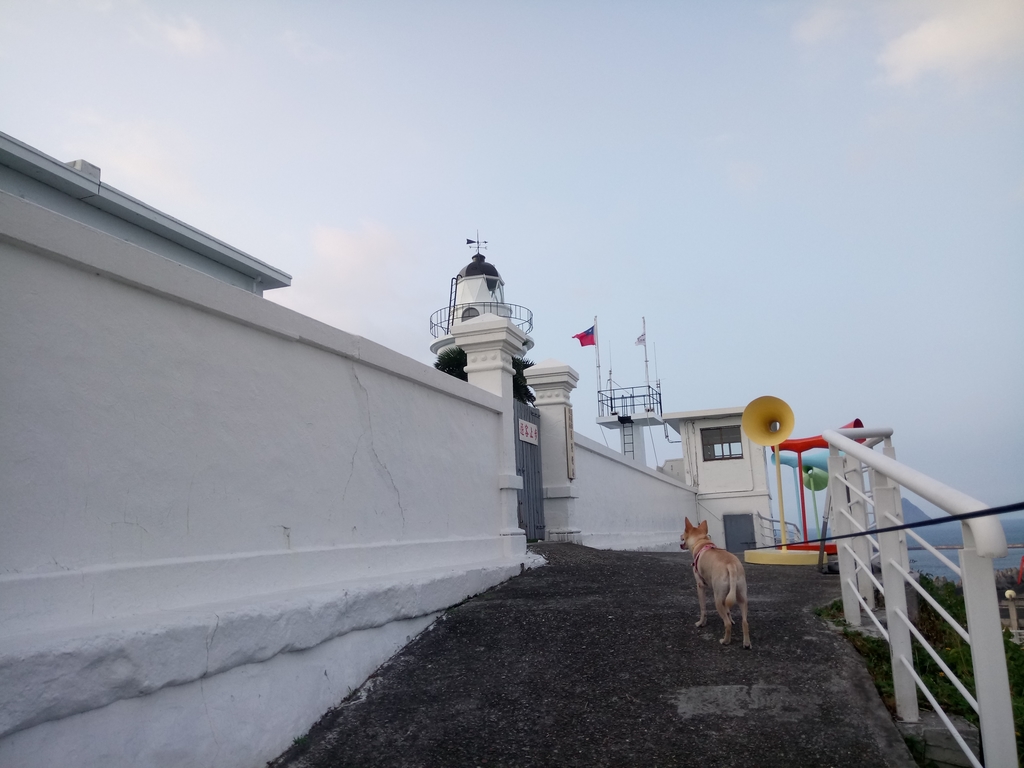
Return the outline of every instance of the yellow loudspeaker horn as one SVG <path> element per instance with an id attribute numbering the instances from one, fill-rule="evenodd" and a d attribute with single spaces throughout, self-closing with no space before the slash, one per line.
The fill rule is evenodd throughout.
<path id="1" fill-rule="evenodd" d="M 784 400 L 771 396 L 762 396 L 750 402 L 743 411 L 741 423 L 742 429 L 752 441 L 763 446 L 773 446 L 775 451 L 776 479 L 781 530 L 782 550 L 788 551 L 784 508 L 782 495 L 781 468 L 778 445 L 786 440 L 793 431 L 795 420 L 792 409 Z"/>
<path id="2" fill-rule="evenodd" d="M 781 399 L 771 396 L 762 396 L 750 402 L 743 411 L 741 424 L 743 430 L 752 441 L 763 446 L 775 446 L 786 440 L 793 431 L 795 420 L 793 411 L 787 403 Z"/>

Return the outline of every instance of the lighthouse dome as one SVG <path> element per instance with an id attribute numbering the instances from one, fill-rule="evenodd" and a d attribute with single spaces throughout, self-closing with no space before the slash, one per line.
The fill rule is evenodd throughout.
<path id="1" fill-rule="evenodd" d="M 487 263 L 483 254 L 477 253 L 473 257 L 471 262 L 458 273 L 460 298 L 458 303 L 468 303 L 472 301 L 489 301 L 503 302 L 503 280 L 495 267 L 491 264 Z M 476 284 L 482 288 L 486 285 L 486 295 L 481 293 Z"/>
<path id="2" fill-rule="evenodd" d="M 492 264 L 487 263 L 483 254 L 475 254 L 471 262 L 458 273 L 461 278 L 472 276 L 481 275 L 496 277 L 500 278 L 498 271 Z"/>

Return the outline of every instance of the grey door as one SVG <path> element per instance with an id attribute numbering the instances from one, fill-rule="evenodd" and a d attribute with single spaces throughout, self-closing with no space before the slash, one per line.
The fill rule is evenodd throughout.
<path id="1" fill-rule="evenodd" d="M 725 544 L 728 551 L 734 553 L 741 553 L 746 550 L 755 548 L 757 545 L 752 514 L 723 514 L 723 520 L 725 532 Z"/>
<path id="2" fill-rule="evenodd" d="M 543 513 L 543 491 L 539 437 L 539 411 L 527 404 L 514 400 L 516 467 L 517 475 L 523 478 L 523 489 L 518 491 L 518 524 L 525 531 L 528 540 L 540 540 L 544 538 L 545 527 Z M 534 428 L 520 429 L 520 419 Z M 537 438 L 537 445 L 529 441 Z"/>

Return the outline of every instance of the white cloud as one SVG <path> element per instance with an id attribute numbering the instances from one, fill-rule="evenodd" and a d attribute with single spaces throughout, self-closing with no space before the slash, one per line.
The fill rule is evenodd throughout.
<path id="1" fill-rule="evenodd" d="M 305 63 L 321 63 L 335 59 L 335 53 L 331 50 L 311 41 L 305 36 L 293 30 L 286 30 L 281 37 L 285 50 L 294 58 Z"/>
<path id="2" fill-rule="evenodd" d="M 426 339 L 413 337 L 409 330 L 419 328 L 426 330 L 430 309 L 423 304 L 423 285 L 437 281 L 394 234 L 375 224 L 365 224 L 355 231 L 323 226 L 316 227 L 311 234 L 312 256 L 305 264 L 293 268 L 293 286 L 266 293 L 268 299 L 332 326 L 373 340 L 409 355 L 422 357 Z"/>
<path id="3" fill-rule="evenodd" d="M 173 18 L 159 15 L 143 6 L 131 4 L 128 25 L 129 33 L 145 47 L 169 49 L 182 57 L 197 58 L 219 51 L 222 47 L 219 39 L 212 31 L 198 22 L 194 17 L 186 16 Z"/>
<path id="4" fill-rule="evenodd" d="M 154 24 L 161 38 L 179 53 L 188 56 L 199 56 L 216 50 L 219 46 L 217 39 L 194 19 L 190 17 L 185 17 L 178 21 L 164 20 L 155 20 Z"/>
<path id="5" fill-rule="evenodd" d="M 107 118 L 93 111 L 80 111 L 72 114 L 71 121 L 77 128 L 63 146 L 64 160 L 84 159 L 100 167 L 102 172 L 102 181 L 133 196 L 159 206 L 173 205 L 176 199 L 183 203 L 196 195 L 196 189 L 187 170 L 191 153 L 190 145 L 185 138 L 151 122 L 142 120 L 125 121 Z"/>
<path id="6" fill-rule="evenodd" d="M 887 82 L 896 85 L 912 84 L 924 75 L 935 73 L 962 79 L 973 74 L 986 65 L 1024 55 L 1024 4 L 1019 0 L 971 0 L 965 1 L 930 3 L 927 7 L 929 16 L 888 43 L 878 58 Z"/>
<path id="7" fill-rule="evenodd" d="M 844 6 L 834 3 L 816 5 L 810 12 L 793 27 L 793 38 L 798 42 L 809 45 L 817 44 L 840 37 L 845 31 L 854 13 L 849 6 Z"/>
<path id="8" fill-rule="evenodd" d="M 79 6 L 89 11 L 103 13 L 108 13 L 114 10 L 115 6 L 114 0 L 79 0 Z"/>

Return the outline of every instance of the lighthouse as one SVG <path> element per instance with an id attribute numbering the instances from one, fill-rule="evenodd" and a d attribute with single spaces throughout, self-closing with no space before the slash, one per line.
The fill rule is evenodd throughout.
<path id="1" fill-rule="evenodd" d="M 535 345 L 530 335 L 533 328 L 533 314 L 530 309 L 505 302 L 504 281 L 496 267 L 488 261 L 482 251 L 486 246 L 486 241 L 467 239 L 467 245 L 476 246 L 470 262 L 451 280 L 448 306 L 438 310 L 430 317 L 430 331 L 435 340 L 429 348 L 436 354 L 445 348 L 456 344 L 452 329 L 461 324 L 488 315 L 507 319 L 527 335 L 523 347 L 525 353 Z"/>

